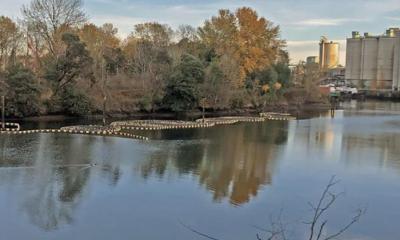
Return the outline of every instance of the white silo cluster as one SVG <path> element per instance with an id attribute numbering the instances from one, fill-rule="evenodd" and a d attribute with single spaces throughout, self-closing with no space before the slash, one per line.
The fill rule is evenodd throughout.
<path id="1" fill-rule="evenodd" d="M 356 86 L 361 90 L 380 93 L 399 91 L 400 85 L 400 29 L 396 28 L 390 28 L 384 35 L 374 36 L 366 32 L 363 37 L 357 32 L 353 32 L 352 38 L 347 39 L 346 64 L 346 80 Z"/>

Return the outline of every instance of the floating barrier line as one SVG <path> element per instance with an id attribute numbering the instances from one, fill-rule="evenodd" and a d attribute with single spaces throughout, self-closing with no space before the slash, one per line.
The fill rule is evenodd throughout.
<path id="1" fill-rule="evenodd" d="M 176 129 L 187 129 L 204 128 L 208 128 L 213 127 L 217 125 L 230 125 L 235 124 L 241 122 L 263 122 L 267 120 L 272 120 L 287 121 L 296 119 L 288 114 L 272 113 L 260 113 L 260 117 L 227 117 L 213 118 L 199 119 L 195 122 L 187 121 L 158 120 L 142 120 L 120 121 L 111 123 L 111 127 L 117 127 L 123 130 L 151 131 L 161 130 Z"/>
<path id="2" fill-rule="evenodd" d="M 149 140 L 149 138 L 142 136 L 132 134 L 128 132 L 122 132 L 121 130 L 151 131 L 175 129 L 185 129 L 208 128 L 214 127 L 218 125 L 230 125 L 242 122 L 263 122 L 268 120 L 287 121 L 297 119 L 289 114 L 283 113 L 260 113 L 260 117 L 227 117 L 213 118 L 199 119 L 193 122 L 189 121 L 154 120 L 138 120 L 114 122 L 108 127 L 101 127 L 90 125 L 84 126 L 66 127 L 59 129 L 49 129 L 27 130 L 21 131 L 19 123 L 4 123 L 8 127 L 13 127 L 0 131 L 0 135 L 15 135 L 30 134 L 45 133 L 68 134 L 90 135 L 101 136 L 121 137 L 142 140 Z"/>
<path id="3" fill-rule="evenodd" d="M 120 132 L 114 131 L 92 131 L 76 130 L 54 129 L 39 129 L 37 130 L 25 130 L 19 131 L 15 130 L 11 131 L 0 131 L 0 134 L 7 135 L 21 135 L 32 134 L 45 133 L 66 134 L 90 135 L 100 136 L 121 137 L 134 139 L 143 140 L 147 141 L 149 138 L 142 136 L 136 135 L 129 133 Z"/>

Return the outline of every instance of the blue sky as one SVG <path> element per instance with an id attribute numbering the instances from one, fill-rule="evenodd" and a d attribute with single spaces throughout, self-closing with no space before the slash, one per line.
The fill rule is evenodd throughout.
<path id="1" fill-rule="evenodd" d="M 265 0 L 141 0 L 84 0 L 84 7 L 89 16 L 91 21 L 97 24 L 108 22 L 114 23 L 120 30 L 119 34 L 124 37 L 131 32 L 134 24 L 147 21 L 157 21 L 169 24 L 174 28 L 182 24 L 188 24 L 199 26 L 207 19 L 216 14 L 218 10 L 222 8 L 235 9 L 242 6 L 248 6 L 256 9 L 259 14 L 281 26 L 282 37 L 288 41 L 288 49 L 293 63 L 308 56 L 318 54 L 318 40 L 323 34 L 330 39 L 341 42 L 341 61 L 344 65 L 345 51 L 345 38 L 351 35 L 351 31 L 369 32 L 379 34 L 384 32 L 387 27 L 400 26 L 400 0 Z M 20 7 L 31 0 L 0 0 L 0 15 L 7 15 L 15 18 L 20 17 Z"/>

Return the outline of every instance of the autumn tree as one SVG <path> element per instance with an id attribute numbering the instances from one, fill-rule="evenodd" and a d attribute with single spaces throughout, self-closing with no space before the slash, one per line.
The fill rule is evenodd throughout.
<path id="1" fill-rule="evenodd" d="M 135 30 L 128 38 L 125 48 L 128 55 L 128 63 L 130 68 L 133 72 L 142 74 L 149 73 L 154 73 L 159 66 L 159 62 L 167 63 L 168 59 L 167 55 L 168 55 L 166 47 L 170 44 L 172 31 L 169 26 L 156 23 L 142 23 L 134 26 Z"/>
<path id="2" fill-rule="evenodd" d="M 170 44 L 173 33 L 173 31 L 168 25 L 164 25 L 156 22 L 147 22 L 149 23 L 138 24 L 134 26 L 134 31 L 132 34 L 132 36 L 145 42 L 150 42 L 156 46 L 159 47 L 165 47 L 169 45 Z"/>
<path id="3" fill-rule="evenodd" d="M 257 107 L 266 102 L 265 97 L 284 92 L 288 87 L 288 66 L 289 57 L 279 36 L 280 28 L 259 15 L 252 9 L 244 7 L 235 11 L 220 10 L 217 15 L 209 19 L 199 29 L 189 25 L 181 25 L 175 31 L 168 25 L 155 22 L 147 22 L 135 25 L 131 34 L 125 39 L 118 38 L 118 30 L 111 22 L 98 26 L 88 22 L 82 7 L 83 0 L 32 0 L 29 4 L 23 6 L 22 11 L 23 21 L 17 24 L 7 17 L 0 17 L 0 70 L 1 84 L 4 89 L 9 87 L 5 79 L 7 69 L 20 63 L 31 72 L 19 69 L 23 76 L 33 75 L 34 84 L 41 92 L 42 112 L 82 115 L 90 112 L 92 105 L 98 110 L 110 108 L 126 112 L 141 110 L 154 111 L 164 108 L 176 111 L 187 110 L 197 107 L 200 101 L 202 106 L 211 109 Z"/>
<path id="4" fill-rule="evenodd" d="M 79 30 L 79 34 L 81 41 L 85 43 L 90 54 L 93 59 L 95 68 L 100 70 L 104 64 L 104 56 L 108 50 L 109 52 L 115 49 L 119 48 L 120 41 L 116 35 L 118 31 L 111 23 L 107 23 L 99 27 L 93 24 L 86 24 Z"/>
<path id="5" fill-rule="evenodd" d="M 21 35 L 17 26 L 15 22 L 14 22 L 9 18 L 4 16 L 0 16 L 0 70 L 4 71 L 7 67 L 9 63 L 9 61 L 13 58 L 15 59 L 18 49 L 19 45 L 18 45 Z"/>
<path id="6" fill-rule="evenodd" d="M 262 17 L 260 18 L 255 11 L 249 8 L 241 8 L 236 11 L 236 16 L 238 20 L 239 29 L 238 40 L 238 54 L 240 61 L 240 75 L 243 80 L 248 74 L 257 70 L 264 69 L 272 65 L 277 58 L 278 52 L 283 46 L 284 42 L 278 38 L 280 31 L 278 26 L 274 26 L 271 22 Z"/>
<path id="7" fill-rule="evenodd" d="M 203 42 L 215 49 L 218 56 L 222 57 L 226 55 L 230 58 L 235 59 L 237 66 L 237 79 L 232 79 L 238 87 L 243 86 L 246 76 L 257 70 L 265 69 L 273 64 L 277 59 L 279 51 L 284 47 L 284 41 L 280 40 L 279 36 L 280 32 L 279 27 L 274 25 L 273 23 L 262 17 L 259 17 L 255 10 L 244 7 L 238 9 L 234 14 L 228 10 L 220 10 L 219 15 L 205 22 L 204 26 L 200 30 L 200 36 Z"/>
<path id="8" fill-rule="evenodd" d="M 163 97 L 166 83 L 172 64 L 172 60 L 168 51 L 168 47 L 171 45 L 172 29 L 168 26 L 153 22 L 135 25 L 134 30 L 124 43 L 123 50 L 125 57 L 125 63 L 128 74 L 140 84 L 140 104 L 142 109 L 148 111 L 152 111 L 158 103 L 160 103 Z"/>

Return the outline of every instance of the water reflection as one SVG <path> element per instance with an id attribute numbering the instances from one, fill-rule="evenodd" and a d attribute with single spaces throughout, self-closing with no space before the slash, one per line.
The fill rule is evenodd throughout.
<path id="1" fill-rule="evenodd" d="M 18 199 L 24 213 L 26 213 L 32 223 L 41 228 L 47 230 L 54 230 L 62 223 L 71 223 L 74 210 L 82 199 L 82 192 L 90 176 L 91 157 L 91 151 L 90 147 L 93 143 L 93 138 L 86 138 L 72 137 L 67 140 L 55 135 L 40 135 L 23 138 L 3 138 L 0 140 L 2 147 L 2 155 L 0 163 L 1 170 L 0 174 L 1 182 L 5 185 L 23 181 L 23 188 L 19 189 L 20 185 L 16 184 L 14 191 L 21 196 Z M 61 140 L 63 144 L 54 144 Z"/>
<path id="2" fill-rule="evenodd" d="M 208 129 L 191 130 L 189 135 L 185 132 L 163 131 L 151 136 L 154 138 L 176 140 L 165 144 L 163 141 L 158 150 L 142 163 L 140 170 L 143 177 L 147 178 L 153 174 L 161 178 L 164 176 L 168 167 L 175 169 L 179 175 L 186 174 L 198 175 L 198 180 L 201 185 L 212 192 L 214 201 L 220 202 L 227 197 L 232 204 L 239 205 L 249 202 L 251 198 L 256 196 L 261 187 L 271 183 L 276 160 L 281 150 L 279 146 L 285 144 L 287 140 L 287 123 L 281 122 L 270 122 L 262 124 L 241 124 L 233 126 Z M 185 137 L 185 142 L 178 141 Z"/>
<path id="3" fill-rule="evenodd" d="M 336 113 L 335 118 L 331 118 L 329 113 L 319 114 L 316 118 L 297 121 L 238 124 L 207 129 L 195 129 L 153 132 L 149 137 L 156 140 L 142 142 L 126 139 L 86 136 L 41 134 L 35 135 L 0 137 L 0 239 L 72 239 L 76 237 L 84 239 L 190 239 L 194 236 L 176 223 L 176 219 L 183 219 L 195 227 L 214 233 L 224 239 L 247 239 L 253 237 L 256 230 L 247 226 L 253 223 L 258 225 L 263 224 L 266 216 L 286 203 L 287 215 L 297 219 L 303 217 L 307 201 L 319 198 L 320 190 L 329 175 L 338 174 L 349 191 L 342 200 L 344 204 L 336 209 L 330 227 L 340 227 L 346 212 L 358 204 L 369 203 L 371 213 L 351 231 L 347 239 L 362 238 L 369 235 L 371 239 L 396 239 L 396 221 L 400 216 L 398 209 L 400 172 L 400 115 L 395 114 L 400 104 L 389 104 L 386 114 L 378 115 L 372 114 L 369 104 L 348 106 Z M 385 111 L 385 106 L 377 104 L 371 107 Z M 160 231 L 153 231 L 156 223 Z"/>
<path id="4" fill-rule="evenodd" d="M 387 109 L 380 104 L 372 104 L 374 107 L 381 106 L 381 111 L 387 111 L 384 115 L 369 114 L 371 110 L 365 110 L 366 106 L 362 105 L 359 114 L 355 114 L 352 110 L 345 110 L 337 111 L 334 119 L 327 114 L 311 120 L 297 122 L 294 121 L 289 124 L 290 139 L 287 147 L 290 151 L 297 150 L 302 152 L 307 151 L 308 155 L 316 154 L 322 160 L 341 161 L 349 165 L 372 165 L 380 167 L 390 168 L 391 170 L 400 169 L 400 137 L 400 112 L 399 105 L 388 104 Z M 398 114 L 394 114 L 393 109 L 399 109 Z"/>

